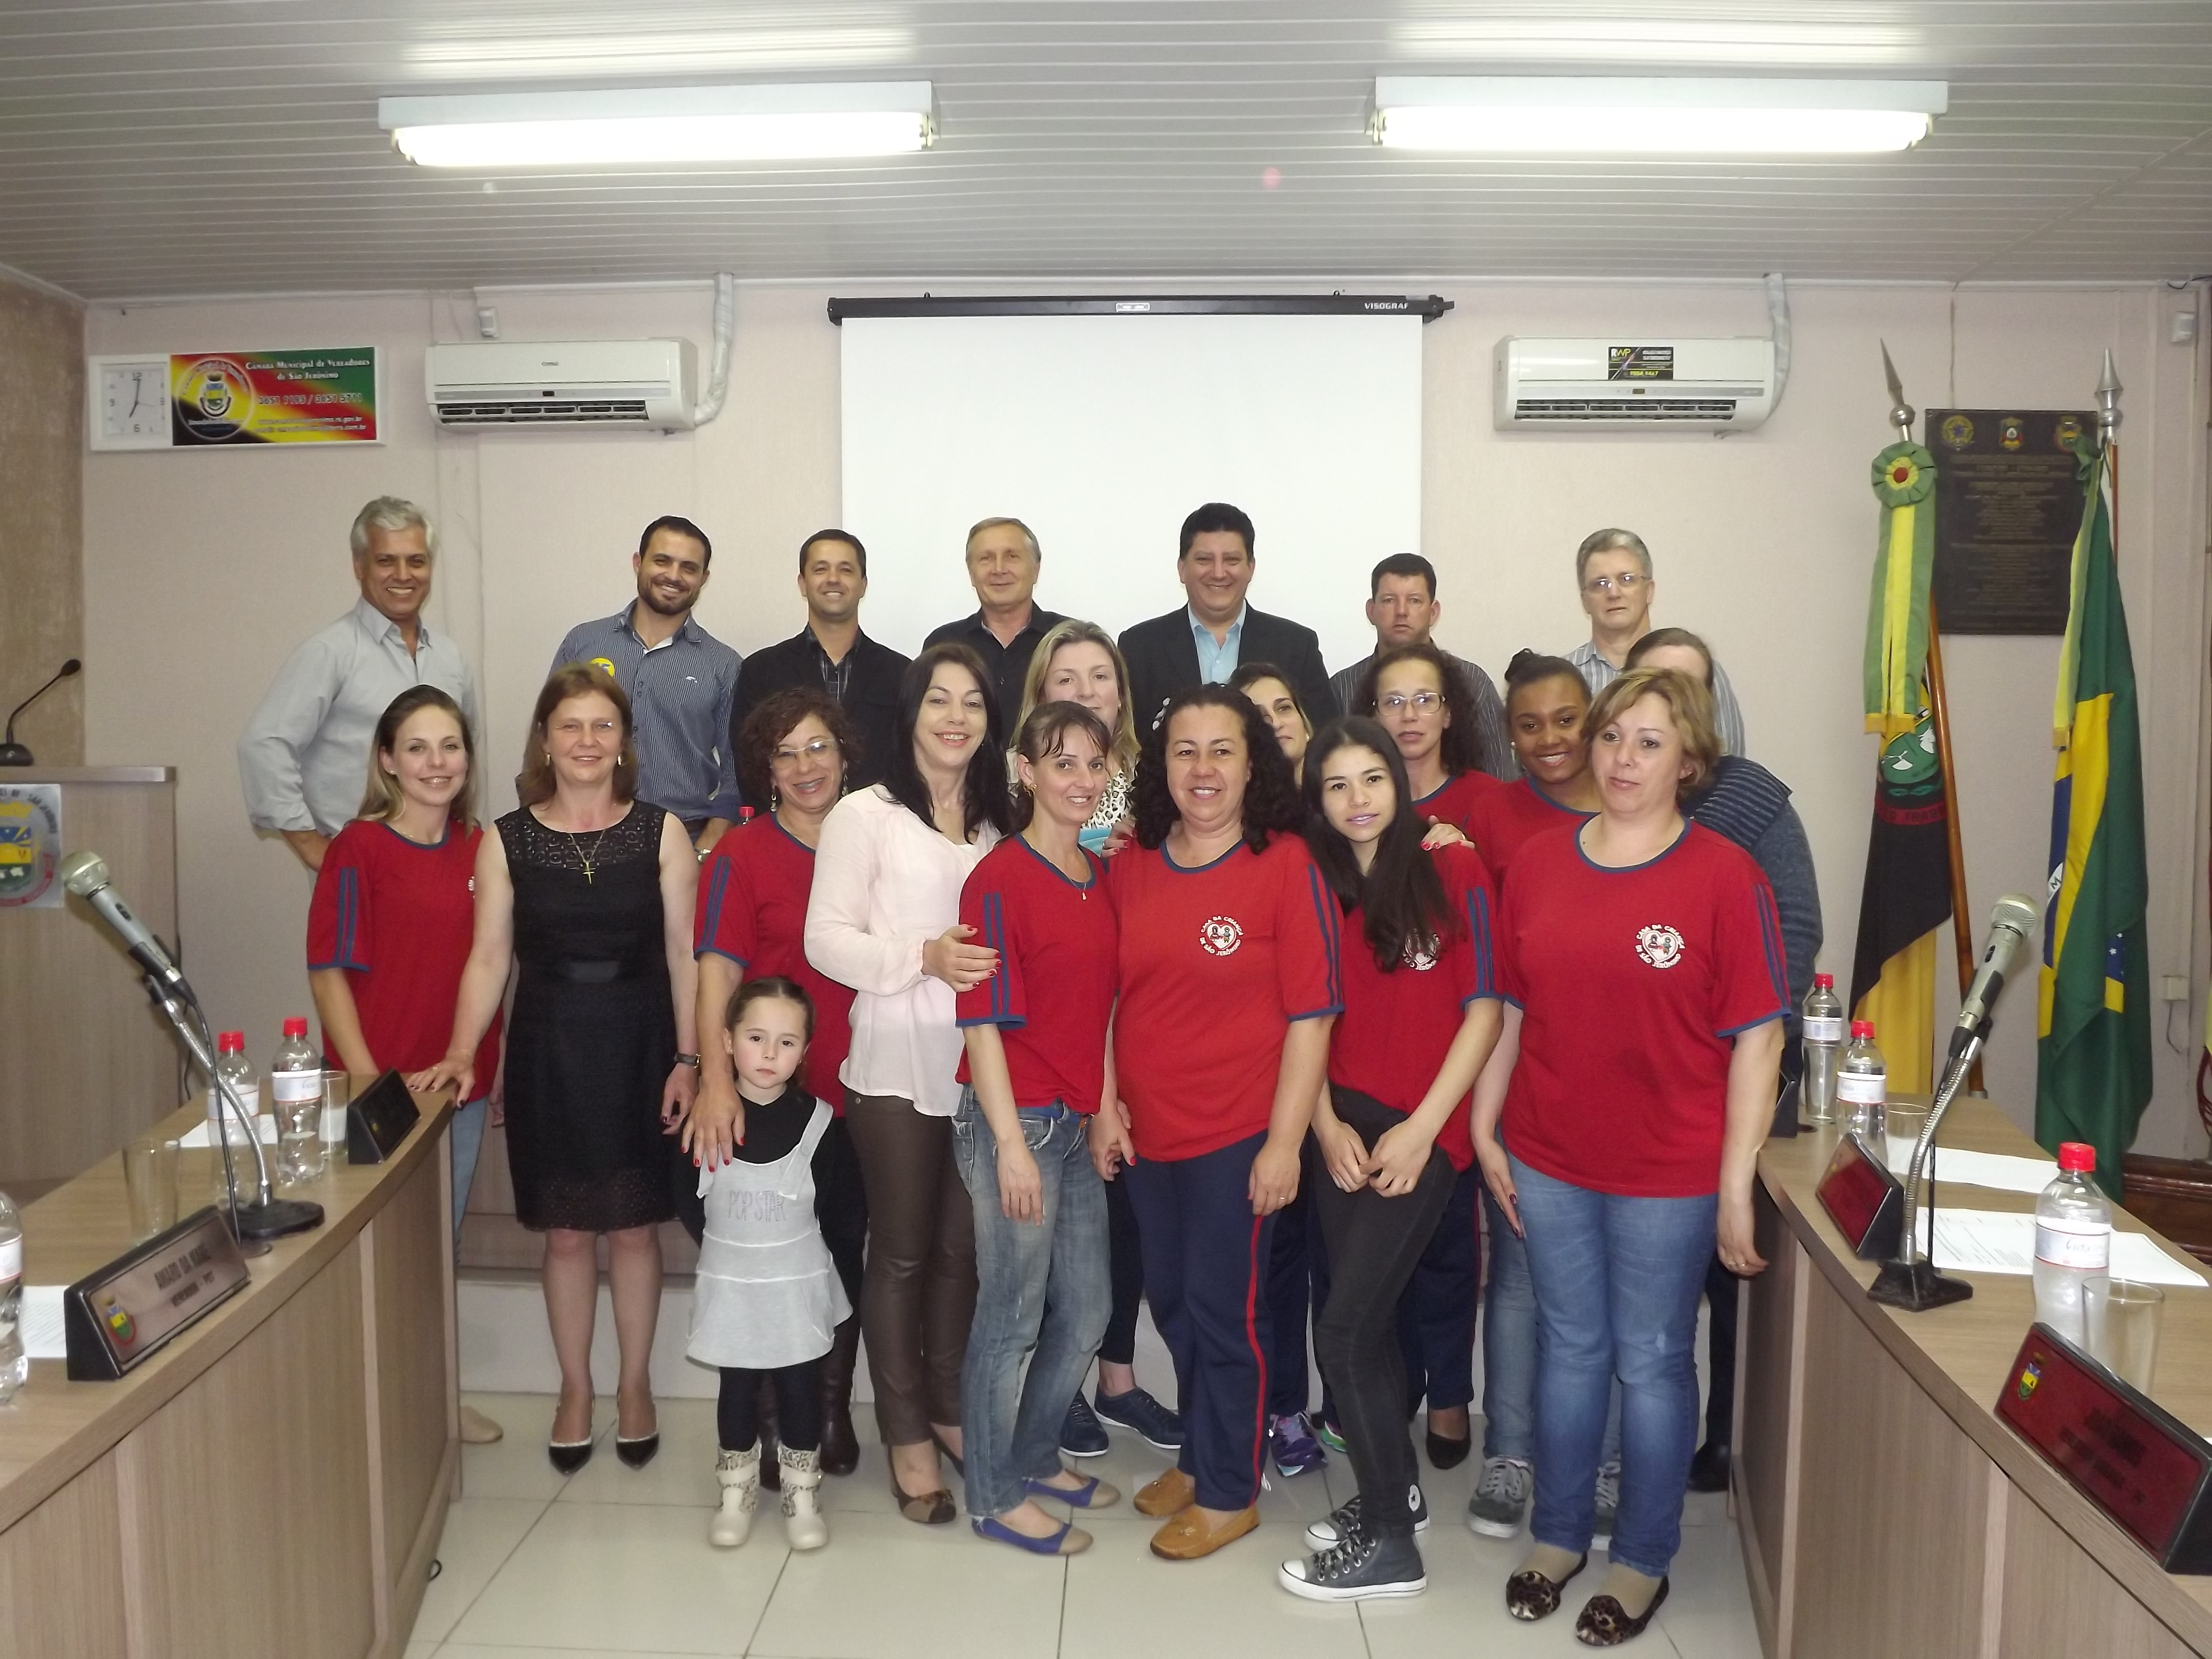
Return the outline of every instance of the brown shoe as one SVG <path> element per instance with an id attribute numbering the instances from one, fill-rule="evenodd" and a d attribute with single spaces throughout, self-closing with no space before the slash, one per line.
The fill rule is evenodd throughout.
<path id="1" fill-rule="evenodd" d="M 459 1407 L 459 1437 L 464 1444 L 485 1444 L 496 1443 L 503 1437 L 503 1430 L 501 1425 L 472 1406 L 464 1403 Z"/>
<path id="2" fill-rule="evenodd" d="M 1194 1480 L 1178 1468 L 1172 1467 L 1141 1488 L 1133 1498 L 1133 1506 L 1139 1514 L 1155 1518 L 1164 1518 L 1176 1515 L 1195 1502 Z"/>
<path id="3" fill-rule="evenodd" d="M 860 1454 L 849 1411 L 859 1334 L 859 1319 L 855 1314 L 836 1328 L 833 1347 L 821 1364 L 822 1431 L 820 1451 L 822 1468 L 826 1474 L 842 1476 L 854 1473 Z"/>
<path id="4" fill-rule="evenodd" d="M 1151 1552 L 1166 1560 L 1200 1559 L 1255 1529 L 1260 1522 L 1256 1505 L 1237 1512 L 1218 1525 L 1210 1524 L 1194 1505 L 1170 1519 L 1151 1540 Z"/>

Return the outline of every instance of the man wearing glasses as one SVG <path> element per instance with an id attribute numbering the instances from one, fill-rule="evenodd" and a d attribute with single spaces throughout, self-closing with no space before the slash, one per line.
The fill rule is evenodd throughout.
<path id="1" fill-rule="evenodd" d="M 1650 552 L 1639 537 L 1624 529 L 1608 528 L 1594 532 L 1582 543 L 1576 556 L 1581 605 L 1591 620 L 1591 638 L 1566 653 L 1587 682 L 1593 696 L 1621 673 L 1628 651 L 1651 627 L 1650 614 L 1656 591 Z M 1711 682 L 1718 732 L 1725 753 L 1741 755 L 1746 752 L 1742 715 L 1731 684 L 1717 659 L 1713 662 Z"/>

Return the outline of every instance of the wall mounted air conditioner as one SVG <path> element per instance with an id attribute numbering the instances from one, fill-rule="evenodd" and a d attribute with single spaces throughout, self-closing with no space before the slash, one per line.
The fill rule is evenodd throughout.
<path id="1" fill-rule="evenodd" d="M 1674 430 L 1728 432 L 1752 429 L 1765 422 L 1778 396 L 1775 340 L 1765 337 L 1660 338 L 1617 336 L 1587 339 L 1505 337 L 1494 349 L 1494 423 L 1499 430 L 1602 431 Z"/>
<path id="2" fill-rule="evenodd" d="M 692 429 L 697 398 L 696 352 L 688 339 L 580 342 L 474 342 L 431 344 L 425 354 L 426 386 L 434 418 L 444 427 L 492 429 L 550 426 L 667 431 Z"/>

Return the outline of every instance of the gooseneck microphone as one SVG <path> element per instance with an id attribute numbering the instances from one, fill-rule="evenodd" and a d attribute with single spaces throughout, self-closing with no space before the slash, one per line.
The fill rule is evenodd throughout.
<path id="1" fill-rule="evenodd" d="M 2023 894 L 2009 894 L 1998 900 L 1992 910 L 1985 946 L 1978 969 L 1962 1000 L 1949 1047 L 1950 1056 L 1956 1058 L 1974 1036 L 1988 1037 L 1994 1007 L 2008 977 L 2012 972 L 2037 922 L 2039 913 L 2033 901 Z"/>
<path id="2" fill-rule="evenodd" d="M 9 715 L 3 740 L 0 740 L 0 766 L 29 767 L 35 763 L 29 748 L 15 742 L 15 724 L 17 717 L 60 680 L 80 673 L 82 665 L 81 659 L 72 657 L 65 661 L 56 673 L 15 708 Z"/>
<path id="3" fill-rule="evenodd" d="M 83 850 L 68 855 L 60 865 L 61 879 L 67 890 L 87 902 L 142 969 L 189 1001 L 196 1001 L 186 981 L 157 937 L 135 915 L 112 882 L 107 865 L 95 851 Z"/>

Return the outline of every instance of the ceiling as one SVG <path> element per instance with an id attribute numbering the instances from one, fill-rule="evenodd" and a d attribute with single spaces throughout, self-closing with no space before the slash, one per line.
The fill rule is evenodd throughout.
<path id="1" fill-rule="evenodd" d="M 1905 279 L 2175 279 L 2212 270 L 2212 4 L 2202 0 L 1533 0 L 1503 4 L 1399 0 L 787 0 L 783 3 L 678 3 L 676 0 L 9 0 L 0 9 L 0 262 L 87 298 L 689 278 L 726 269 L 744 278 L 1449 275 Z M 1949 78 L 1952 111 L 1917 150 L 1892 157 L 1773 162 L 1500 161 L 1382 152 L 1364 134 L 1376 72 L 1759 73 Z M 931 153 L 875 161 L 489 176 L 431 173 L 399 160 L 375 124 L 382 94 L 732 79 L 932 79 L 941 135 Z"/>

